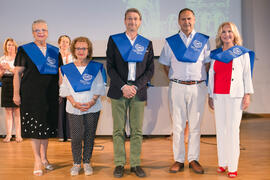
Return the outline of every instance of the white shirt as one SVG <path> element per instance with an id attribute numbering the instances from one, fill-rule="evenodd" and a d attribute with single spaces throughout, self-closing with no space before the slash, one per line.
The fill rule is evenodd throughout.
<path id="1" fill-rule="evenodd" d="M 128 70 L 129 68 L 128 75 L 128 80 L 131 81 L 135 81 L 136 77 L 136 62 L 128 62 Z M 137 37 L 136 35 L 136 38 L 134 40 L 130 40 L 132 39 L 125 33 L 131 44 L 133 47 L 133 43 L 134 44 Z"/>
<path id="2" fill-rule="evenodd" d="M 14 69 L 14 60 L 16 59 L 10 60 L 8 60 L 7 56 L 2 56 L 0 59 L 0 64 L 7 63 L 10 67 L 10 68 Z M 5 70 L 4 74 L 9 75 L 13 75 L 13 73 L 11 71 L 7 70 Z"/>
<path id="3" fill-rule="evenodd" d="M 76 92 L 75 92 L 66 76 L 64 75 L 62 83 L 60 86 L 60 91 L 59 95 L 62 97 L 66 97 L 70 95 L 71 95 L 76 102 L 85 103 L 91 101 L 94 95 L 105 95 L 105 85 L 102 76 L 101 72 L 99 71 L 97 75 L 92 84 L 91 89 L 90 91 Z M 69 100 L 67 100 L 66 108 L 66 112 L 70 113 L 71 114 L 79 115 L 96 112 L 100 111 L 102 107 L 100 98 L 98 98 L 95 105 L 94 105 L 86 111 L 83 112 L 78 109 L 73 107 Z M 77 68 L 81 74 L 83 73 L 86 67 L 87 66 L 80 66 L 82 67 L 77 67 Z"/>
<path id="4" fill-rule="evenodd" d="M 206 80 L 207 74 L 206 76 L 205 63 L 211 62 L 210 61 L 209 57 L 210 51 L 209 41 L 206 43 L 196 63 L 181 62 L 177 60 L 167 41 L 165 41 L 165 44 L 162 50 L 159 60 L 160 63 L 167 66 L 170 66 L 169 75 L 169 79 L 176 79 L 186 81 L 195 80 L 199 81 L 200 80 Z M 188 47 L 193 38 L 196 33 L 194 29 L 188 37 L 187 37 L 181 30 L 179 34 L 185 45 L 188 49 Z"/>
<path id="5" fill-rule="evenodd" d="M 69 63 L 73 62 L 73 56 L 70 54 L 67 59 L 65 55 L 65 57 L 62 57 L 63 63 L 64 65 Z"/>

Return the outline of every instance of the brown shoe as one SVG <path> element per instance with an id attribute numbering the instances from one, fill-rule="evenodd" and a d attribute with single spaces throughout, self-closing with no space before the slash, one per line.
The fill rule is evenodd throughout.
<path id="1" fill-rule="evenodd" d="M 184 169 L 184 163 L 182 163 L 175 161 L 173 165 L 170 167 L 169 172 L 172 173 L 176 173 Z"/>
<path id="2" fill-rule="evenodd" d="M 204 170 L 201 165 L 200 165 L 198 161 L 194 160 L 189 163 L 189 168 L 192 168 L 194 172 L 200 174 L 204 174 Z"/>

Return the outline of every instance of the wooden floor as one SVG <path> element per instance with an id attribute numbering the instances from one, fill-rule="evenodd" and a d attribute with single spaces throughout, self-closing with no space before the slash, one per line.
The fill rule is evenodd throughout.
<path id="1" fill-rule="evenodd" d="M 48 154 L 49 159 L 56 167 L 54 171 L 47 172 L 41 177 L 35 177 L 32 175 L 33 165 L 33 157 L 30 142 L 30 140 L 26 140 L 22 143 L 17 143 L 14 141 L 8 144 L 0 142 L 0 180 L 47 179 L 53 180 L 56 179 L 95 179 L 102 180 L 113 179 L 113 151 L 112 141 L 111 137 L 97 137 L 95 149 L 93 153 L 92 163 L 94 170 L 94 175 L 86 177 L 82 172 L 77 177 L 71 177 L 69 173 L 72 163 L 71 149 L 69 142 L 60 143 L 55 139 L 51 139 L 49 143 Z M 225 174 L 220 174 L 216 173 L 217 162 L 216 141 L 216 137 L 201 137 L 201 153 L 200 162 L 205 169 L 205 174 L 201 175 L 193 173 L 188 167 L 186 162 L 184 171 L 176 174 L 171 174 L 167 172 L 169 167 L 173 162 L 171 137 L 146 137 L 143 142 L 142 159 L 142 164 L 147 174 L 146 180 L 167 179 L 185 179 L 208 180 L 219 180 L 228 179 Z M 250 180 L 270 180 L 270 118 L 254 118 L 241 121 L 241 152 L 238 172 L 239 174 L 237 179 Z M 130 173 L 128 163 L 125 168 L 125 174 L 122 180 L 138 179 L 135 175 Z M 129 152 L 129 141 L 126 147 Z"/>

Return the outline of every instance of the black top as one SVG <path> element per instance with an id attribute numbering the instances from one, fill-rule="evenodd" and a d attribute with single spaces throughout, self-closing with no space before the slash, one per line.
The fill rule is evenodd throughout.
<path id="1" fill-rule="evenodd" d="M 56 132 L 58 121 L 58 104 L 59 90 L 58 81 L 59 77 L 58 73 L 56 74 L 40 74 L 36 66 L 23 49 L 24 48 L 20 48 L 16 56 L 14 64 L 16 66 L 21 66 L 25 67 L 21 80 L 20 88 L 21 106 L 22 136 L 31 138 L 44 139 L 56 136 Z M 59 67 L 63 64 L 62 61 L 61 56 L 59 56 Z"/>

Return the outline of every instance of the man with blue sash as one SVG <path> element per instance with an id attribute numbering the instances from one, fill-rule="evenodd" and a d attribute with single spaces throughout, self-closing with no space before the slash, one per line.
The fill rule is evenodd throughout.
<path id="1" fill-rule="evenodd" d="M 145 102 L 147 98 L 147 84 L 152 78 L 154 71 L 153 53 L 152 42 L 138 34 L 138 29 L 141 23 L 141 14 L 136 8 L 130 8 L 125 13 L 125 18 L 124 22 L 126 27 L 126 32 L 110 36 L 107 47 L 107 72 L 110 78 L 110 87 L 107 96 L 111 98 L 113 122 L 114 161 L 115 165 L 114 176 L 119 178 L 123 176 L 124 172 L 124 167 L 126 162 L 125 141 L 125 126 L 127 114 L 127 110 L 129 113 L 129 121 L 131 133 L 130 136 L 130 162 L 131 172 L 135 172 L 138 177 L 145 177 L 146 175 L 140 165 L 141 161 L 140 160 L 142 140 L 143 136 L 142 129 Z"/>
<path id="2" fill-rule="evenodd" d="M 189 131 L 188 146 L 188 154 L 187 156 L 189 164 L 189 168 L 192 168 L 194 172 L 203 174 L 204 170 L 199 163 L 200 143 L 200 126 L 205 104 L 205 100 L 207 93 L 206 83 L 207 75 L 206 64 L 210 65 L 206 60 L 209 53 L 209 49 L 208 36 L 194 31 L 195 17 L 194 12 L 190 9 L 186 8 L 179 11 L 178 22 L 181 28 L 180 32 L 166 39 L 164 47 L 159 58 L 159 62 L 164 65 L 165 72 L 167 73 L 170 80 L 169 89 L 169 97 L 170 109 L 173 125 L 173 142 L 174 164 L 170 167 L 169 172 L 174 173 L 181 171 L 184 167 L 185 157 L 185 151 L 184 134 L 186 126 L 186 121 L 188 124 Z"/>
<path id="3" fill-rule="evenodd" d="M 58 122 L 58 98 L 59 100 L 58 73 L 59 68 L 62 64 L 62 59 L 57 48 L 45 42 L 48 36 L 48 30 L 47 23 L 43 20 L 38 20 L 33 22 L 32 27 L 32 33 L 35 41 L 24 45 L 18 48 L 18 52 L 15 59 L 14 66 L 15 64 L 14 83 L 14 94 L 13 99 L 16 105 L 20 105 L 21 111 L 21 121 L 22 137 L 32 139 L 32 147 L 35 160 L 35 164 L 33 174 L 37 176 L 43 175 L 42 167 L 44 166 L 46 170 L 52 170 L 53 166 L 48 161 L 47 156 L 48 138 L 52 137 L 56 137 L 57 133 L 56 131 Z"/>

